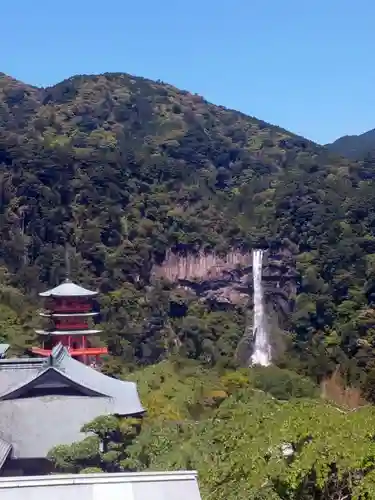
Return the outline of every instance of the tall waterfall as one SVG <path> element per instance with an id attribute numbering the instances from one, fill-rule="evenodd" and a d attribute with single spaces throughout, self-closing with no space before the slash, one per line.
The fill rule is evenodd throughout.
<path id="1" fill-rule="evenodd" d="M 263 250 L 259 249 L 253 251 L 253 292 L 254 302 L 253 325 L 254 348 L 251 360 L 251 365 L 258 365 L 267 366 L 271 364 L 271 347 L 269 341 L 266 322 L 263 298 L 262 277 Z"/>

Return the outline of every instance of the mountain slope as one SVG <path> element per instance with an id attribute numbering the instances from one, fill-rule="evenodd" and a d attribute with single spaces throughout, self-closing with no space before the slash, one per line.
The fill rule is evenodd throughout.
<path id="1" fill-rule="evenodd" d="M 345 136 L 341 137 L 332 143 L 325 146 L 332 152 L 346 157 L 353 160 L 363 160 L 369 152 L 374 151 L 375 147 L 375 128 L 362 134 L 349 136 Z"/>
<path id="2" fill-rule="evenodd" d="M 277 293 L 283 293 L 293 312 L 280 320 L 276 312 L 277 331 L 288 329 L 293 335 L 284 335 L 278 361 L 320 378 L 340 363 L 354 379 L 371 364 L 374 273 L 374 210 L 372 180 L 363 180 L 361 165 L 329 154 L 326 149 L 284 130 L 238 112 L 208 103 L 203 98 L 165 84 L 123 74 L 108 74 L 96 76 L 75 76 L 49 89 L 37 89 L 0 75 L 0 229 L 1 235 L 0 262 L 4 269 L 5 305 L 11 308 L 12 290 L 22 289 L 28 302 L 35 303 L 35 292 L 48 284 L 55 285 L 64 275 L 66 247 L 69 243 L 71 276 L 107 293 L 101 305 L 106 326 L 103 338 L 120 363 L 153 363 L 174 352 L 209 363 L 231 364 L 248 322 L 252 283 L 246 284 L 249 302 L 238 304 L 229 299 L 226 307 L 215 300 L 201 300 L 196 286 L 155 280 L 155 266 L 166 266 L 166 256 L 175 253 L 177 258 L 197 255 L 203 267 L 218 256 L 249 254 L 252 248 L 262 246 L 274 256 L 267 280 L 274 283 L 267 298 L 271 308 L 278 302 Z M 292 279 L 294 284 L 285 291 L 285 282 Z M 212 279 L 205 282 L 207 286 L 218 286 Z M 238 272 L 234 263 L 228 274 Z"/>

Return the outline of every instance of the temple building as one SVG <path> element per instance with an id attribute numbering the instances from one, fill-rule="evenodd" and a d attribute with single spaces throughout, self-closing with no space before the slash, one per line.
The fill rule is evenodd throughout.
<path id="1" fill-rule="evenodd" d="M 86 364 L 97 363 L 100 355 L 107 354 L 107 348 L 103 347 L 92 347 L 88 338 L 99 333 L 100 330 L 90 326 L 90 322 L 98 313 L 93 310 L 93 306 L 92 299 L 97 296 L 97 292 L 89 290 L 75 284 L 69 280 L 65 280 L 62 284 L 50 290 L 40 293 L 41 297 L 45 298 L 45 308 L 39 315 L 47 320 L 45 329 L 36 330 L 36 332 L 42 339 L 42 348 L 34 347 L 31 352 L 40 356 L 49 356 L 54 346 L 60 343 L 66 347 L 71 356 Z"/>
<path id="2" fill-rule="evenodd" d="M 39 331 L 46 341 L 42 349 L 33 348 L 33 352 L 40 356 L 27 358 L 5 358 L 8 345 L 0 344 L 0 475 L 31 475 L 49 473 L 52 467 L 46 457 L 51 448 L 60 444 L 70 444 L 86 437 L 80 431 L 83 425 L 101 415 L 140 416 L 144 413 L 138 394 L 136 384 L 112 378 L 85 364 L 91 356 L 98 356 L 101 352 L 87 346 L 86 336 L 99 331 L 90 329 L 87 322 L 88 314 L 92 315 L 89 298 L 94 296 L 96 292 L 90 292 L 70 282 L 65 283 L 41 295 L 48 298 L 48 310 L 45 314 L 53 320 L 53 328 Z"/>

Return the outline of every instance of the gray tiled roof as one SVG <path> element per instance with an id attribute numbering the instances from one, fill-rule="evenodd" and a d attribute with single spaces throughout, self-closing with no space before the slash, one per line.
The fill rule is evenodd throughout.
<path id="1" fill-rule="evenodd" d="M 0 424 L 1 434 L 4 439 L 12 444 L 12 457 L 17 458 L 34 458 L 45 457 L 50 449 L 59 444 L 70 444 L 85 437 L 80 431 L 83 425 L 101 415 L 116 414 L 115 402 L 108 398 L 77 396 L 42 396 L 31 398 L 24 398 L 0 402 Z"/>
<path id="2" fill-rule="evenodd" d="M 134 414 L 144 412 L 138 397 L 137 388 L 135 382 L 126 382 L 106 376 L 99 372 L 81 363 L 70 356 L 65 349 L 60 344 L 55 351 L 55 355 L 58 360 L 58 366 L 59 370 L 71 378 L 75 381 L 88 388 L 99 393 L 104 394 L 112 398 L 116 401 L 116 413 L 121 414 Z"/>
<path id="3" fill-rule="evenodd" d="M 55 288 L 46 291 L 39 294 L 42 297 L 75 297 L 92 296 L 97 295 L 98 292 L 89 290 L 82 287 L 68 280 L 67 280 Z"/>
<path id="4" fill-rule="evenodd" d="M 31 368 L 25 369 L 21 368 L 15 369 L 9 369 L 5 370 L 0 368 L 0 398 L 1 400 L 1 395 L 5 394 L 16 387 L 23 385 L 31 380 L 40 373 L 40 368 Z"/>
<path id="5" fill-rule="evenodd" d="M 54 348 L 50 357 L 43 360 L 16 362 L 10 363 L 0 359 L 0 436 L 12 445 L 12 454 L 16 457 L 33 458 L 44 457 L 51 448 L 58 444 L 69 444 L 83 437 L 80 431 L 82 425 L 99 416 L 108 414 L 129 415 L 140 414 L 144 412 L 138 396 L 136 384 L 132 382 L 126 382 L 111 378 L 87 366 L 72 358 L 61 344 Z M 32 388 L 48 388 L 48 395 L 26 397 L 25 391 Z M 76 388 L 75 395 L 57 395 L 62 386 Z"/>

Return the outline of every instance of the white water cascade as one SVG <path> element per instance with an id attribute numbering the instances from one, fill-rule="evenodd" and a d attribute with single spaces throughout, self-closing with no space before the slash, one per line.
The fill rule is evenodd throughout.
<path id="1" fill-rule="evenodd" d="M 269 366 L 271 363 L 271 347 L 268 336 L 263 299 L 262 274 L 263 250 L 259 249 L 253 251 L 253 298 L 254 302 L 253 323 L 253 328 L 254 346 L 253 353 L 251 357 L 251 364 L 256 365 Z"/>

